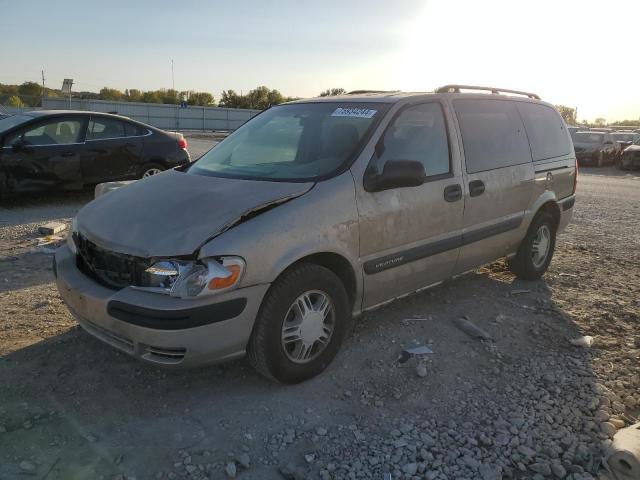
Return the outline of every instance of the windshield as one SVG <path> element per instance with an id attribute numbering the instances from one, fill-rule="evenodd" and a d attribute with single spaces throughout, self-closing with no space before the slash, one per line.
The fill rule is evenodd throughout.
<path id="1" fill-rule="evenodd" d="M 363 141 L 387 110 L 390 105 L 378 103 L 322 103 L 285 104 L 271 108 L 248 122 L 207 153 L 187 171 L 192 174 L 196 174 L 248 179 L 283 181 L 307 181 L 332 174 L 344 166 L 357 152 Z"/>
<path id="2" fill-rule="evenodd" d="M 33 119 L 31 116 L 18 114 L 19 115 L 12 115 L 5 118 L 0 119 L 0 132 L 3 132 L 9 129 Z"/>
<path id="3" fill-rule="evenodd" d="M 574 138 L 574 143 L 583 143 L 598 144 L 603 142 L 604 135 L 600 133 L 580 132 L 576 132 Z"/>
<path id="4" fill-rule="evenodd" d="M 615 140 L 619 141 L 628 142 L 632 142 L 636 136 L 632 133 L 613 133 L 612 135 L 614 136 Z"/>

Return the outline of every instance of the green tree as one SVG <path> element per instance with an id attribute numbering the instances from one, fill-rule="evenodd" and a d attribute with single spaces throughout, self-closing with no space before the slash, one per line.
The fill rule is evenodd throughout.
<path id="1" fill-rule="evenodd" d="M 219 104 L 220 107 L 233 108 L 248 108 L 248 102 L 245 96 L 237 94 L 234 90 L 227 90 L 222 92 L 221 97 Z"/>
<path id="2" fill-rule="evenodd" d="M 564 120 L 566 124 L 571 125 L 577 125 L 576 113 L 576 109 L 562 105 L 555 105 L 556 108 Z"/>
<path id="3" fill-rule="evenodd" d="M 155 91 L 147 91 L 142 94 L 142 96 L 141 101 L 147 103 L 162 103 L 162 99 L 160 96 L 159 92 Z"/>
<path id="4" fill-rule="evenodd" d="M 129 89 L 128 92 L 127 97 L 127 101 L 134 102 L 141 102 L 142 100 L 142 95 L 143 95 L 141 91 L 137 89 Z"/>
<path id="5" fill-rule="evenodd" d="M 332 88 L 323 91 L 318 95 L 321 97 L 342 95 L 347 93 L 345 89 L 341 88 Z"/>
<path id="6" fill-rule="evenodd" d="M 175 104 L 179 103 L 179 95 L 177 90 L 173 89 L 169 89 L 165 90 L 164 89 L 159 91 L 160 95 L 162 99 L 162 103 L 167 104 Z"/>
<path id="7" fill-rule="evenodd" d="M 191 105 L 205 106 L 210 105 L 214 103 L 214 99 L 213 95 L 207 92 L 190 92 L 188 99 L 188 104 Z"/>
<path id="8" fill-rule="evenodd" d="M 7 106 L 12 107 L 22 107 L 25 105 L 19 97 L 15 95 L 13 95 L 8 98 L 7 102 Z"/>
<path id="9" fill-rule="evenodd" d="M 33 82 L 25 82 L 18 87 L 18 93 L 22 96 L 36 97 L 40 97 L 42 93 L 42 88 L 40 84 Z"/>
<path id="10" fill-rule="evenodd" d="M 99 98 L 103 100 L 119 101 L 123 99 L 123 93 L 116 89 L 105 87 L 100 90 L 99 94 Z"/>
<path id="11" fill-rule="evenodd" d="M 594 124 L 599 127 L 602 127 L 606 125 L 606 119 L 601 117 L 594 119 Z"/>

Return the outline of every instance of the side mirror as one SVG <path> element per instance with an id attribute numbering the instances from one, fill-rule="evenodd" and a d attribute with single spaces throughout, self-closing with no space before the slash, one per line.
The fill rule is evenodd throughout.
<path id="1" fill-rule="evenodd" d="M 411 160 L 388 160 L 384 166 L 382 174 L 378 174 L 373 171 L 368 169 L 365 173 L 364 180 L 364 187 L 366 191 L 373 192 L 405 187 L 413 187 L 422 185 L 426 177 L 426 173 L 423 164 L 417 161 Z"/>

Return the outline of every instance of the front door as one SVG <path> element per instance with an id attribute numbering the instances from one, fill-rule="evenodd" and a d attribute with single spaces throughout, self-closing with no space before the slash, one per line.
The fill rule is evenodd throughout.
<path id="1" fill-rule="evenodd" d="M 421 186 L 390 189 L 378 192 L 367 192 L 362 185 L 362 178 L 356 181 L 357 203 L 359 215 L 360 241 L 360 253 L 364 278 L 363 308 L 367 308 L 440 281 L 451 275 L 458 255 L 464 204 L 462 197 L 462 182 L 458 149 L 450 147 L 448 132 L 451 128 L 443 104 L 434 101 L 404 106 L 395 116 L 387 128 L 369 166 L 381 172 L 386 162 L 392 160 L 414 160 L 422 163 L 426 173 L 426 180 Z"/>
<path id="2" fill-rule="evenodd" d="M 463 243 L 455 273 L 464 272 L 501 257 L 514 250 L 521 239 L 519 229 L 534 189 L 534 171 L 530 149 L 523 123 L 514 103 L 508 100 L 480 99 L 454 99 L 453 104 L 461 132 L 466 169 L 463 176 L 465 185 L 465 208 L 463 224 Z"/>
<path id="3" fill-rule="evenodd" d="M 143 142 L 139 132 L 139 127 L 130 123 L 115 118 L 98 116 L 92 116 L 87 129 L 87 147 L 86 154 L 82 160 L 82 169 L 83 177 L 86 183 L 96 183 L 114 180 L 127 179 L 136 177 L 136 169 L 140 167 L 138 160 L 141 154 Z"/>
<path id="4" fill-rule="evenodd" d="M 6 176 L 6 183 L 8 191 L 34 191 L 52 187 L 65 188 L 80 188 L 82 184 L 80 165 L 80 159 L 83 149 L 84 132 L 86 121 L 82 116 L 58 116 L 30 125 L 10 134 L 4 139 L 0 160 Z"/>

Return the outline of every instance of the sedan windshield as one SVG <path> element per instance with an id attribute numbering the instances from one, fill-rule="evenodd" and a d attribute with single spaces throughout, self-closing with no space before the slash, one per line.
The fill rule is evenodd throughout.
<path id="1" fill-rule="evenodd" d="M 339 103 L 319 102 L 283 105 L 271 108 L 252 119 L 194 163 L 188 172 L 194 174 L 261 180 L 286 181 L 306 181 L 328 176 L 339 170 L 351 160 L 369 134 L 389 107 L 385 103 Z"/>
<path id="2" fill-rule="evenodd" d="M 19 115 L 12 115 L 5 118 L 0 119 L 0 132 L 3 132 L 9 129 L 33 119 L 31 116 L 18 114 Z"/>
<path id="3" fill-rule="evenodd" d="M 580 132 L 576 132 L 574 139 L 574 143 L 583 143 L 598 144 L 602 143 L 604 138 L 604 134 L 600 133 Z"/>
<path id="4" fill-rule="evenodd" d="M 632 142 L 636 140 L 637 134 L 631 133 L 613 133 L 612 135 L 616 141 L 628 142 Z"/>

